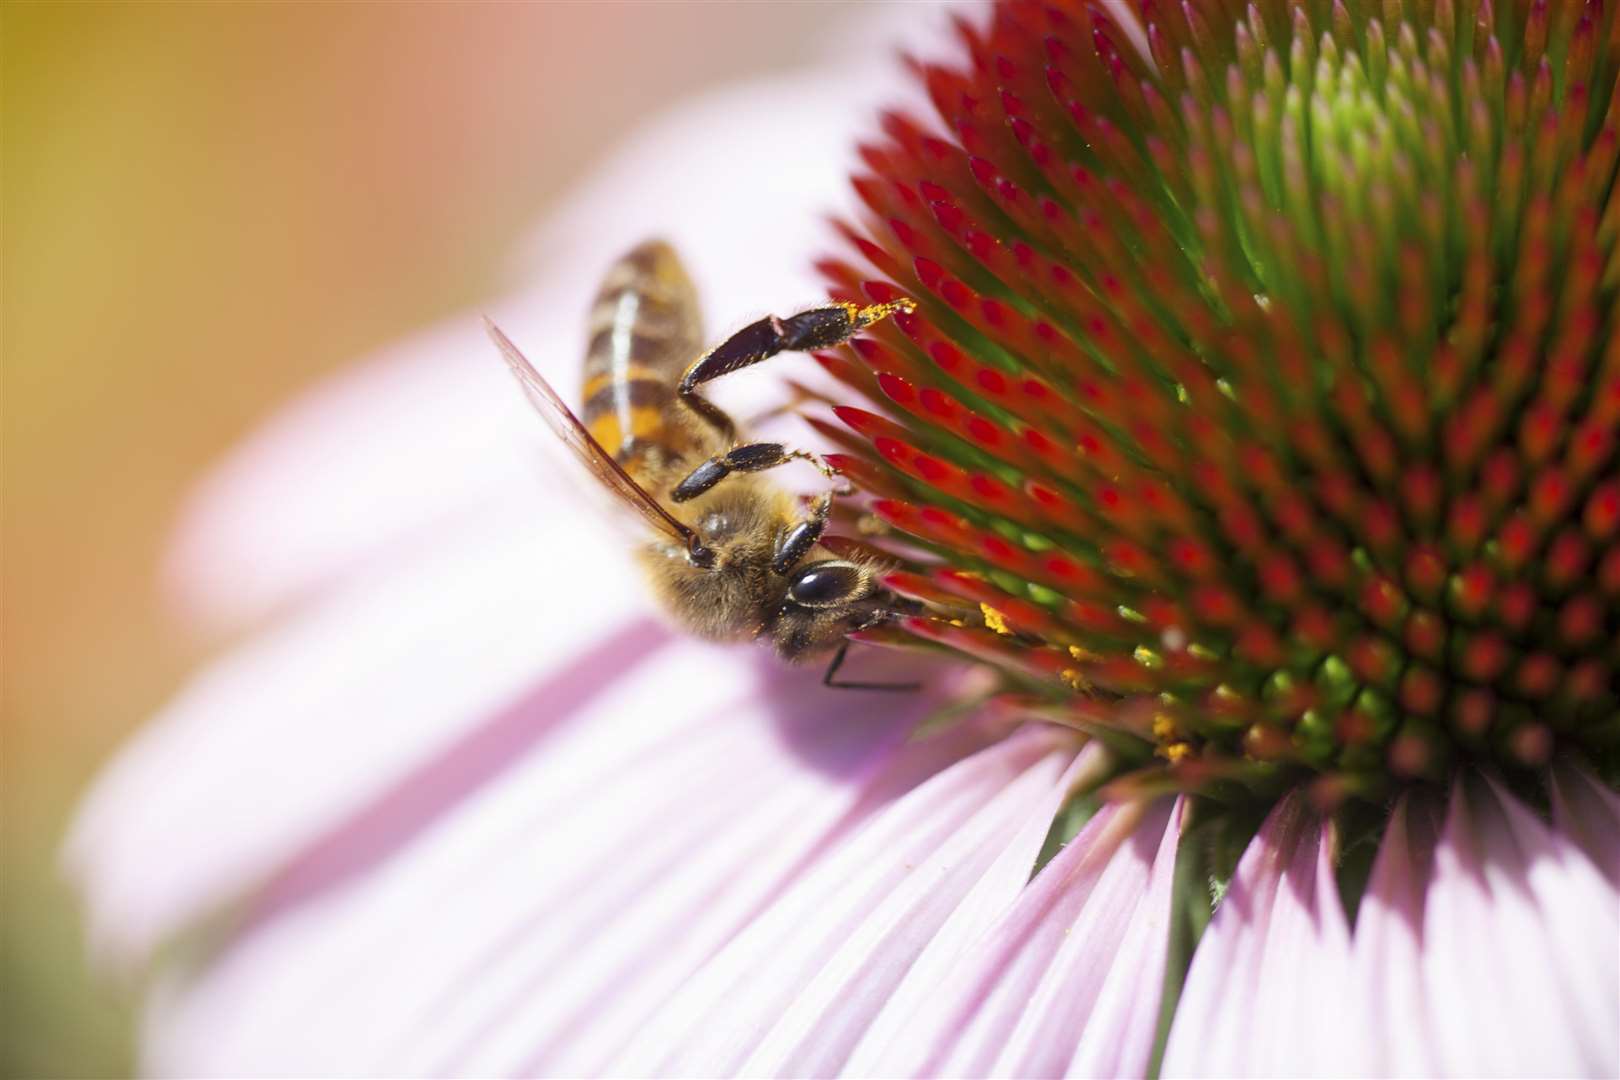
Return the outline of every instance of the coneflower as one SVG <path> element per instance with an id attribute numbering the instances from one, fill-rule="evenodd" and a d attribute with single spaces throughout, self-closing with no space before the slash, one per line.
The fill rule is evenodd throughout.
<path id="1" fill-rule="evenodd" d="M 938 116 L 887 115 L 854 183 L 866 216 L 840 226 L 852 255 L 819 264 L 839 297 L 880 301 L 909 294 L 920 306 L 822 365 L 869 403 L 834 410 L 849 431 L 817 425 L 846 450 L 832 460 L 871 494 L 870 513 L 918 554 L 888 584 L 933 609 L 865 639 L 939 644 L 1000 668 L 1017 692 L 997 700 L 1009 713 L 1075 728 L 1109 745 L 1120 770 L 1103 795 L 1126 800 L 1183 791 L 1205 842 L 1182 850 L 1188 878 L 1224 887 L 1255 815 L 1274 805 L 1271 858 L 1290 861 L 1295 817 L 1326 814 L 1334 851 L 1316 872 L 1339 876 L 1319 899 L 1356 908 L 1385 828 L 1389 860 L 1406 858 L 1412 807 L 1450 790 L 1452 832 L 1467 829 L 1471 785 L 1557 809 L 1567 783 L 1610 808 L 1620 773 L 1620 193 L 1620 23 L 1613 4 L 1420 0 L 1180 4 L 1143 0 L 1131 34 L 1096 7 L 1001 2 L 986 28 L 960 23 L 965 61 L 911 63 Z M 1562 1067 L 1614 1068 L 1617 944 L 1608 919 L 1600 1037 Z M 1218 1072 L 1257 1063 L 1219 1039 L 1180 1039 L 1173 1067 Z M 1209 893 L 1188 891 L 1187 939 L 1206 916 Z M 1416 1067 L 1444 1067 L 1450 1047 L 1437 1043 Z M 1616 836 L 1588 837 L 1614 868 Z M 1312 1067 L 1310 1056 L 1270 1059 L 1283 1072 Z M 1249 1005 L 1230 995 L 1213 1010 L 1234 1017 Z M 1213 962 L 1194 982 L 1235 978 Z M 1211 1037 L 1214 1014 L 1181 1021 Z M 1506 1055 L 1502 1067 L 1561 1067 Z M 1544 828 L 1514 805 L 1515 829 Z M 1479 850 L 1481 875 L 1503 855 Z"/>
<path id="2" fill-rule="evenodd" d="M 524 475 L 498 409 L 528 424 L 472 313 L 292 412 L 222 470 L 189 523 L 179 568 L 212 613 L 287 609 L 286 624 L 199 677 L 97 786 L 69 848 L 104 953 L 158 972 L 145 1030 L 148 1067 L 177 1074 L 600 1075 L 1611 1075 L 1620 1070 L 1620 202 L 1620 17 L 1610 4 L 1386 0 L 1381 4 L 1202 1 L 1171 5 L 1001 3 L 909 66 L 932 106 L 888 113 L 861 158 L 841 254 L 818 265 L 839 298 L 919 304 L 820 364 L 860 398 L 813 420 L 864 497 L 841 502 L 841 544 L 881 548 L 918 611 L 861 637 L 945 660 L 922 694 L 839 694 L 753 650 L 702 647 L 649 626 L 639 586 L 566 493 Z M 671 228 L 727 320 L 799 299 L 759 250 L 771 214 L 803 224 L 842 181 L 816 124 L 839 131 L 891 93 L 853 27 L 816 75 L 747 87 L 672 118 L 576 204 L 545 246 L 562 259 L 549 279 L 490 309 L 560 385 L 575 386 L 591 274 L 636 239 Z M 916 33 L 915 7 L 881 9 Z"/>
<path id="3" fill-rule="evenodd" d="M 847 237 L 882 278 L 837 260 L 823 264 L 838 289 L 881 299 L 910 293 L 922 306 L 827 368 L 884 408 L 840 408 L 837 415 L 866 442 L 838 462 L 876 494 L 876 515 L 941 557 L 925 575 L 897 574 L 894 585 L 956 617 L 909 619 L 904 629 L 1032 678 L 1047 708 L 1085 728 L 1109 727 L 1157 757 L 1132 783 L 1196 790 L 1221 780 L 1263 793 L 1306 781 L 1319 799 L 1384 798 L 1406 781 L 1449 779 L 1460 765 L 1491 764 L 1518 778 L 1566 751 L 1611 774 L 1620 734 L 1620 559 L 1620 340 L 1615 324 L 1620 272 L 1618 21 L 1598 3 L 1345 5 L 1144 5 L 1149 58 L 1101 14 L 1008 2 L 983 34 L 964 26 L 968 63 L 919 67 L 949 135 L 895 113 L 854 184 L 872 218 Z"/>

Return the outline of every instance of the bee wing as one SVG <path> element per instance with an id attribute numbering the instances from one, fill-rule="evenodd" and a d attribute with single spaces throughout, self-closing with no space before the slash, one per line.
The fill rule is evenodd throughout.
<path id="1" fill-rule="evenodd" d="M 485 318 L 486 329 L 529 400 L 551 429 L 604 487 L 637 512 L 655 530 L 696 554 L 703 551 L 693 530 L 674 517 L 628 474 L 603 448 L 509 338 L 492 322 Z"/>

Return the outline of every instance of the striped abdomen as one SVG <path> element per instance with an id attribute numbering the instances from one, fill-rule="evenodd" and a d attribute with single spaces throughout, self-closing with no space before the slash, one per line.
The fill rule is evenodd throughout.
<path id="1" fill-rule="evenodd" d="M 687 456 L 690 427 L 679 422 L 674 390 L 686 366 L 697 356 L 701 346 L 700 316 L 695 291 L 673 250 L 660 240 L 640 244 L 611 267 L 591 309 L 581 417 L 595 439 L 618 461 L 630 468 L 653 450 L 662 459 Z"/>

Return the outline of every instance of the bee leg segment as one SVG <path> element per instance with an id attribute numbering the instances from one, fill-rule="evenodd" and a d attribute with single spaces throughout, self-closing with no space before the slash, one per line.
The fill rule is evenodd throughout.
<path id="1" fill-rule="evenodd" d="M 769 316 L 747 325 L 694 362 L 683 375 L 677 388 L 680 399 L 729 440 L 736 427 L 726 414 L 699 394 L 697 387 L 723 375 L 760 362 L 785 351 L 806 351 L 838 345 L 867 327 L 898 312 L 911 312 L 917 305 L 908 297 L 889 302 L 865 306 L 843 302 L 807 310 L 785 318 Z"/>
<path id="2" fill-rule="evenodd" d="M 815 546 L 824 532 L 831 509 L 831 495 L 824 495 L 817 503 L 810 518 L 793 526 L 778 537 L 772 561 L 772 570 L 779 575 L 786 575 Z"/>
<path id="3" fill-rule="evenodd" d="M 683 479 L 671 492 L 670 500 L 676 503 L 685 502 L 709 490 L 732 471 L 723 456 L 707 459 Z"/>
<path id="4" fill-rule="evenodd" d="M 670 496 L 671 500 L 678 503 L 687 501 L 709 490 L 733 472 L 757 472 L 772 468 L 793 460 L 805 460 L 811 462 L 825 475 L 831 478 L 836 476 L 832 469 L 814 455 L 806 451 L 788 450 L 783 444 L 762 442 L 740 445 L 723 454 L 710 458 L 699 465 L 674 488 Z"/>
<path id="5" fill-rule="evenodd" d="M 703 545 L 695 533 L 687 542 L 688 559 L 691 564 L 701 569 L 712 569 L 715 563 L 715 556 L 713 551 Z"/>
<path id="6" fill-rule="evenodd" d="M 823 676 L 822 682 L 824 686 L 839 689 L 872 690 L 900 692 L 913 692 L 921 689 L 921 684 L 916 682 L 906 683 L 880 683 L 835 681 L 835 676 L 847 654 L 850 643 L 846 640 L 839 647 Z"/>

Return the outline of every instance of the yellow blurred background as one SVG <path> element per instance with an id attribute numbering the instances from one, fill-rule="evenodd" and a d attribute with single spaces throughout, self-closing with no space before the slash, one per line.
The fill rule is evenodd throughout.
<path id="1" fill-rule="evenodd" d="M 3 311 L 3 718 L 0 745 L 0 1068 L 7 1076 L 108 1076 L 131 1070 L 132 993 L 95 980 L 84 966 L 74 898 L 57 876 L 57 847 L 74 801 L 100 761 L 217 644 L 190 638 L 159 596 L 154 572 L 181 496 L 206 465 L 291 393 L 352 357 L 497 290 L 504 256 L 528 223 L 641 118 L 686 92 L 794 63 L 823 50 L 848 5 L 799 3 L 275 4 L 6 4 L 0 7 L 3 60 Z"/>

